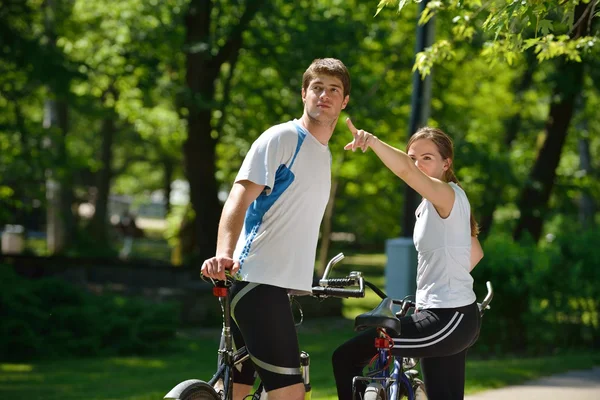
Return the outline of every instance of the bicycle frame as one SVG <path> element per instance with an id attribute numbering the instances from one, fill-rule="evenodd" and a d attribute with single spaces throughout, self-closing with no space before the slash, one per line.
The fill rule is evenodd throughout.
<path id="1" fill-rule="evenodd" d="M 231 330 L 231 305 L 229 295 L 229 285 L 224 282 L 215 282 L 213 289 L 213 295 L 219 298 L 223 312 L 222 343 L 219 350 L 219 366 L 216 372 L 211 379 L 207 382 L 213 388 L 220 379 L 223 385 L 221 397 L 224 399 L 230 399 L 233 388 L 233 373 L 232 368 L 236 365 L 243 362 L 250 357 L 244 346 L 233 353 L 233 342 Z M 201 381 L 196 379 L 192 379 L 180 383 L 167 394 L 163 399 L 179 399 L 188 388 Z M 257 391 L 258 394 L 263 389 L 261 384 Z M 261 397 L 256 397 L 256 393 L 252 397 L 258 399 Z"/>
<path id="2" fill-rule="evenodd" d="M 389 357 L 390 349 L 381 349 L 376 367 L 377 369 L 384 368 L 379 375 L 386 380 L 383 382 L 389 382 L 389 385 L 385 385 L 386 391 L 388 394 L 388 400 L 396 400 L 400 398 L 400 388 L 402 384 L 406 388 L 408 400 L 414 400 L 415 397 L 411 380 L 407 374 L 403 372 L 402 366 L 402 362 L 395 357 L 391 355 L 394 365 L 391 373 L 388 368 L 385 368 L 385 364 L 382 364 L 383 360 Z"/>
<path id="3" fill-rule="evenodd" d="M 245 347 L 241 348 L 234 352 L 231 328 L 231 307 L 229 295 L 230 282 L 214 282 L 213 294 L 220 299 L 223 313 L 223 320 L 222 343 L 219 350 L 219 363 L 217 371 L 208 382 L 196 379 L 190 379 L 177 384 L 163 399 L 170 400 L 178 400 L 196 390 L 227 400 L 231 399 L 233 387 L 233 368 L 250 357 Z M 390 352 L 391 346 L 383 344 L 376 345 L 378 352 L 374 373 L 366 377 L 355 377 L 352 384 L 354 389 L 356 381 L 362 380 L 371 382 L 376 381 L 382 382 L 385 386 L 389 400 L 397 400 L 402 393 L 400 389 L 405 386 L 408 396 L 408 400 L 414 400 L 416 396 L 412 386 L 416 382 L 422 384 L 416 377 L 417 371 L 411 369 L 404 371 L 413 366 L 406 367 L 403 359 L 397 359 Z M 352 298 L 360 298 L 365 296 L 365 285 L 370 288 L 384 300 L 388 296 L 371 283 L 364 280 L 361 273 L 354 271 L 344 278 L 327 279 L 334 264 L 342 260 L 345 256 L 341 253 L 330 260 L 318 286 L 312 288 L 312 295 L 317 298 L 322 299 L 329 297 Z M 311 397 L 311 389 L 309 377 L 309 358 L 307 353 L 300 354 L 307 399 Z M 488 294 L 479 307 L 481 315 L 488 309 L 493 295 L 492 285 L 487 281 Z M 261 382 L 252 396 L 252 400 L 260 400 L 263 393 L 263 386 Z M 402 305 L 401 315 L 407 312 L 409 303 L 398 300 L 392 300 L 393 304 Z M 393 359 L 393 367 L 391 371 L 388 367 Z M 219 386 L 220 379 L 223 385 L 215 390 L 215 386 Z"/>
<path id="4" fill-rule="evenodd" d="M 419 385 L 424 384 L 416 377 L 419 372 L 411 368 L 415 366 L 416 362 L 409 366 L 405 366 L 404 361 L 413 359 L 409 358 L 398 359 L 390 353 L 393 346 L 393 340 L 386 332 L 385 324 L 380 325 L 382 316 L 376 311 L 385 303 L 383 302 L 374 310 L 380 319 L 377 325 L 370 325 L 363 320 L 360 326 L 362 327 L 366 326 L 377 327 L 378 336 L 375 340 L 375 347 L 377 350 L 377 354 L 371 362 L 375 361 L 373 371 L 366 374 L 366 376 L 358 376 L 354 377 L 352 382 L 353 394 L 355 400 L 357 391 L 356 384 L 359 380 L 369 383 L 377 382 L 381 384 L 386 393 L 386 400 L 398 400 L 402 394 L 406 394 L 407 400 L 415 400 L 417 393 L 415 393 L 415 383 Z M 410 309 L 415 307 L 415 303 L 406 299 L 400 300 L 389 300 L 383 292 L 370 282 L 364 281 L 365 285 L 372 289 L 383 300 L 387 300 L 386 308 L 391 304 L 401 305 L 401 310 L 395 314 L 396 318 L 402 317 L 406 315 Z M 493 288 L 490 282 L 486 282 L 487 290 L 487 294 L 482 303 L 478 303 L 479 314 L 482 318 L 489 305 L 493 297 Z M 406 389 L 406 393 L 400 392 L 402 387 Z M 389 366 L 393 361 L 393 367 L 390 372 Z M 384 319 L 390 318 L 384 314 Z M 366 317 L 371 319 L 372 315 Z"/>
<path id="5" fill-rule="evenodd" d="M 363 381 L 368 382 L 379 381 L 382 385 L 388 395 L 387 400 L 398 400 L 400 397 L 400 388 L 402 384 L 406 388 L 408 400 L 414 400 L 415 396 L 410 378 L 403 370 L 403 363 L 391 354 L 388 339 L 380 332 L 380 338 L 376 339 L 376 347 L 378 351 L 377 358 L 374 367 L 374 372 L 367 374 L 367 376 L 358 376 L 353 378 L 353 391 L 356 395 L 356 381 Z M 389 363 L 393 360 L 393 367 L 390 372 Z"/>
<path id="6" fill-rule="evenodd" d="M 213 295 L 218 298 L 221 304 L 223 317 L 222 337 L 222 341 L 218 352 L 219 356 L 219 365 L 217 370 L 210 380 L 206 383 L 215 389 L 215 391 L 222 399 L 227 400 L 232 398 L 233 384 L 233 368 L 237 365 L 245 361 L 250 358 L 245 346 L 233 352 L 233 339 L 231 329 L 231 300 L 229 294 L 229 284 L 220 281 L 214 282 Z M 180 383 L 169 392 L 164 398 L 168 400 L 178 400 L 185 394 L 186 390 L 203 381 L 192 379 Z M 309 378 L 309 354 L 303 351 L 300 354 L 301 365 L 306 393 L 305 399 L 309 400 L 312 395 Z M 262 382 L 260 382 L 257 388 L 251 396 L 252 400 L 260 400 L 263 396 L 264 391 Z M 223 384 L 221 388 L 219 381 Z"/>

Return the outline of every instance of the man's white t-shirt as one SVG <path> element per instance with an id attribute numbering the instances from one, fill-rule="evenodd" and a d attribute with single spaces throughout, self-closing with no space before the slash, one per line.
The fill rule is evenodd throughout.
<path id="1" fill-rule="evenodd" d="M 451 181 L 450 185 L 456 194 L 452 210 L 447 218 L 441 218 L 431 201 L 424 199 L 416 211 L 417 218 L 414 229 L 413 238 L 418 254 L 416 303 L 419 309 L 436 308 L 454 308 L 471 304 L 477 299 L 473 289 L 473 280 L 470 274 L 471 235 L 470 218 L 470 204 L 464 191 L 456 184 Z"/>
<path id="2" fill-rule="evenodd" d="M 299 291 L 311 291 L 319 229 L 330 194 L 331 178 L 331 156 L 328 146 L 322 144 L 295 120 L 269 128 L 256 140 L 245 158 L 235 181 L 248 180 L 260 185 L 266 185 L 265 189 L 249 208 L 246 214 L 243 228 L 234 253 L 234 258 L 240 261 L 241 266 L 239 274 L 244 281 L 271 285 Z"/>

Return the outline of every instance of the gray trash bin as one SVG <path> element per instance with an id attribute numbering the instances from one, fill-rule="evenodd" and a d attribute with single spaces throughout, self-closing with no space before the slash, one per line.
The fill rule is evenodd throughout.
<path id="1" fill-rule="evenodd" d="M 401 299 L 408 295 L 414 296 L 416 287 L 416 279 L 417 255 L 412 238 L 403 237 L 390 239 L 386 240 L 386 251 L 387 259 L 385 271 L 386 292 L 389 297 Z"/>

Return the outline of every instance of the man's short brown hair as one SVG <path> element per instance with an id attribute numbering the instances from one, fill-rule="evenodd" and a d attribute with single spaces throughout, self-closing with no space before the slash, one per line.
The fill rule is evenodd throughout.
<path id="1" fill-rule="evenodd" d="M 319 74 L 323 74 L 339 78 L 343 86 L 344 97 L 350 94 L 351 87 L 350 76 L 346 67 L 340 60 L 333 58 L 324 58 L 322 59 L 315 59 L 307 69 L 303 76 L 303 89 L 307 90 L 309 83 Z"/>

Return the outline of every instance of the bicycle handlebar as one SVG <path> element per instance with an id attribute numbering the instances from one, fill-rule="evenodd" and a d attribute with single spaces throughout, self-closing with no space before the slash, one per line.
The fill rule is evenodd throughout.
<path id="1" fill-rule="evenodd" d="M 490 308 L 489 304 L 493 298 L 493 294 L 494 294 L 492 285 L 490 281 L 487 281 L 486 284 L 487 290 L 487 294 L 482 303 L 478 304 L 479 308 L 480 314 L 483 315 L 485 310 Z"/>
<path id="2" fill-rule="evenodd" d="M 365 282 L 360 272 L 351 272 L 349 276 L 342 278 L 337 278 L 327 279 L 328 270 L 336 263 L 343 259 L 343 254 L 341 253 L 331 260 L 322 279 L 320 279 L 318 286 L 312 288 L 312 295 L 318 297 L 324 297 L 328 296 L 350 298 L 361 298 L 365 296 Z M 355 287 L 358 286 L 358 288 L 348 289 L 348 287 Z"/>
<path id="3" fill-rule="evenodd" d="M 375 285 L 363 279 L 361 272 L 353 272 L 348 276 L 344 278 L 336 278 L 328 279 L 328 276 L 333 266 L 344 258 L 344 253 L 339 253 L 328 262 L 322 279 L 319 280 L 319 286 L 313 287 L 312 294 L 317 297 L 325 297 L 330 296 L 334 297 L 355 298 L 361 298 L 365 296 L 364 286 L 368 286 L 372 290 L 382 299 L 389 297 L 384 292 Z M 491 282 L 486 281 L 487 290 L 487 294 L 482 303 L 478 303 L 480 314 L 483 315 L 484 311 L 490 308 L 489 304 L 493 297 L 493 288 Z M 415 302 L 405 299 L 401 300 L 393 299 L 393 303 L 402 307 L 401 314 L 405 314 L 411 308 L 415 307 Z M 358 289 L 346 289 L 348 287 L 359 285 Z"/>
<path id="4" fill-rule="evenodd" d="M 342 278 L 327 278 L 333 266 L 344 258 L 344 253 L 339 253 L 328 262 L 322 279 L 319 280 L 319 286 L 312 287 L 312 295 L 318 297 L 324 297 L 363 298 L 365 295 L 365 286 L 367 286 L 377 294 L 382 300 L 388 297 L 384 292 L 375 285 L 363 279 L 361 272 L 351 272 L 349 276 Z M 493 297 L 493 288 L 491 282 L 487 281 L 486 284 L 487 290 L 487 294 L 482 303 L 478 304 L 480 313 L 482 316 L 485 310 L 490 308 L 489 304 Z M 410 308 L 415 306 L 414 302 L 405 299 L 401 300 L 393 299 L 394 304 L 402 306 L 402 312 L 405 313 Z M 219 281 L 210 279 L 216 287 L 229 287 L 236 279 L 227 274 L 226 281 Z M 348 288 L 358 286 L 358 288 L 350 289 Z"/>
<path id="5" fill-rule="evenodd" d="M 361 289 L 350 289 L 334 287 L 319 287 L 313 287 L 312 290 L 313 295 L 318 297 L 325 296 L 339 297 L 350 298 L 361 298 L 365 296 L 364 287 Z"/>
<path id="6" fill-rule="evenodd" d="M 349 276 L 342 278 L 336 278 L 328 279 L 329 274 L 333 266 L 344 258 L 344 253 L 339 253 L 328 262 L 322 279 L 319 280 L 319 286 L 312 287 L 312 295 L 318 297 L 325 297 L 330 296 L 334 297 L 355 298 L 361 298 L 365 296 L 364 281 L 361 272 L 351 272 Z M 358 285 L 358 289 L 348 289 L 348 287 L 353 287 Z"/>

